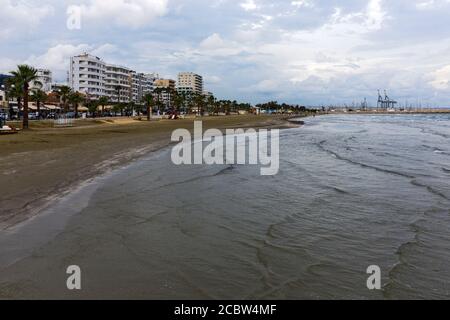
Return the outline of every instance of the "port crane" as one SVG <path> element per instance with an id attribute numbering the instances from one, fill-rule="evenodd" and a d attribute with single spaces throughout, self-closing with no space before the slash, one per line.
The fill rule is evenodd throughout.
<path id="1" fill-rule="evenodd" d="M 387 94 L 386 89 L 384 92 L 384 98 L 381 94 L 379 89 L 378 92 L 378 96 L 377 109 L 384 109 L 382 110 L 394 109 L 398 102 L 390 99 L 390 98 Z"/>

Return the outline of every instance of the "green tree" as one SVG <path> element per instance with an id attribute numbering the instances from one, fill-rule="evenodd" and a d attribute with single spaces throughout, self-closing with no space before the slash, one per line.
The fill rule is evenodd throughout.
<path id="1" fill-rule="evenodd" d="M 30 96 L 31 101 L 35 102 L 37 106 L 37 111 L 39 119 L 41 118 L 41 107 L 40 109 L 41 103 L 45 103 L 47 99 L 47 94 L 43 91 L 40 89 L 34 89 L 33 88 L 31 98 Z"/>
<path id="2" fill-rule="evenodd" d="M 194 96 L 194 100 L 196 107 L 196 109 L 197 111 L 200 116 L 203 116 L 204 112 L 205 104 L 205 97 L 203 94 L 199 94 L 197 92 Z"/>
<path id="3" fill-rule="evenodd" d="M 34 68 L 27 65 L 19 65 L 15 71 L 10 72 L 16 80 L 18 85 L 23 89 L 23 98 L 24 102 L 23 113 L 23 129 L 29 129 L 28 112 L 29 88 L 29 83 L 33 81 L 37 80 L 38 76 L 37 75 L 37 69 Z"/>
<path id="4" fill-rule="evenodd" d="M 69 103 L 74 107 L 75 117 L 76 118 L 78 118 L 78 110 L 79 104 L 86 100 L 84 98 L 84 97 L 81 93 L 77 92 L 73 92 L 69 95 L 68 99 Z"/>
<path id="5" fill-rule="evenodd" d="M 5 83 L 6 87 L 7 94 L 9 98 L 16 99 L 17 101 L 19 110 L 20 110 L 22 106 L 21 101 L 22 103 L 22 98 L 23 92 L 22 88 L 19 82 L 14 78 L 12 77 L 7 79 Z M 9 111 L 11 116 L 13 114 L 13 110 L 11 106 Z"/>
<path id="6" fill-rule="evenodd" d="M 174 104 L 175 110 L 177 113 L 181 111 L 182 108 L 184 108 L 186 101 L 186 97 L 184 93 L 179 93 L 175 92 L 174 95 Z"/>
<path id="7" fill-rule="evenodd" d="M 97 115 L 98 104 L 99 106 L 98 101 L 88 100 L 85 103 L 85 105 L 88 109 L 90 113 L 95 119 Z"/>
<path id="8" fill-rule="evenodd" d="M 216 99 L 213 95 L 209 95 L 211 96 L 208 96 L 207 100 L 208 110 L 209 113 L 214 113 L 215 111 L 215 107 Z"/>
<path id="9" fill-rule="evenodd" d="M 72 89 L 68 86 L 64 86 L 66 85 L 62 86 L 61 86 L 59 90 L 56 92 L 63 104 L 63 108 L 65 113 L 69 112 L 68 111 L 68 101 L 69 97 L 72 93 Z"/>
<path id="10" fill-rule="evenodd" d="M 102 117 L 104 117 L 105 107 L 109 102 L 109 101 L 108 97 L 104 96 L 103 96 L 98 99 L 98 106 L 99 104 L 102 108 L 101 113 L 102 113 Z"/>
<path id="11" fill-rule="evenodd" d="M 153 110 L 154 102 L 153 94 L 152 93 L 148 93 L 143 96 L 142 101 L 145 105 L 147 110 L 147 120 L 150 121 Z"/>

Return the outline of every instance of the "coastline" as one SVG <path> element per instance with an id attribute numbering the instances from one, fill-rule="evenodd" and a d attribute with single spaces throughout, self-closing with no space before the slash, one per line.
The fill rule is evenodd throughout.
<path id="1" fill-rule="evenodd" d="M 180 128 L 193 130 L 193 120 L 202 120 L 205 129 L 214 128 L 223 130 L 231 128 L 289 128 L 298 127 L 298 124 L 287 121 L 291 116 L 238 116 L 216 117 L 171 121 L 167 120 L 151 122 L 117 118 L 114 123 L 97 121 L 93 124 L 61 129 L 53 128 L 38 128 L 9 137 L 2 137 L 0 159 L 0 176 L 6 188 L 0 194 L 0 230 L 10 229 L 34 217 L 60 199 L 70 194 L 74 190 L 102 175 L 131 163 L 150 153 L 163 149 L 171 144 L 170 137 L 172 130 Z"/>

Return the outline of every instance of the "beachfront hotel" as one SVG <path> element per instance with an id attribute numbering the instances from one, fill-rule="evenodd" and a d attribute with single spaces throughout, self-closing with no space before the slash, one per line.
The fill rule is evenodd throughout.
<path id="1" fill-rule="evenodd" d="M 178 74 L 178 81 L 177 92 L 181 93 L 190 94 L 202 94 L 203 92 L 203 77 L 199 75 L 192 72 L 182 72 Z"/>
<path id="2" fill-rule="evenodd" d="M 149 74 L 139 73 L 129 68 L 104 62 L 101 58 L 85 53 L 84 54 L 72 57 L 70 60 L 69 77 L 69 86 L 75 91 L 84 93 L 94 100 L 104 97 L 108 97 L 113 102 L 119 102 L 123 103 L 134 102 L 136 103 L 141 101 L 143 96 L 153 90 L 154 74 Z"/>

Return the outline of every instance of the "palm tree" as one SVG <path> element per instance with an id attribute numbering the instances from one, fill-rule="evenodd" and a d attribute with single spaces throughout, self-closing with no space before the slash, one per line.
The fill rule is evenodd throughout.
<path id="1" fill-rule="evenodd" d="M 19 65 L 16 71 L 12 71 L 10 72 L 16 80 L 17 82 L 23 90 L 24 109 L 23 116 L 23 129 L 28 129 L 29 125 L 28 120 L 28 111 L 29 89 L 29 83 L 36 80 L 38 78 L 36 69 L 27 65 Z"/>
<path id="2" fill-rule="evenodd" d="M 90 114 L 91 114 L 93 118 L 96 118 L 97 115 L 98 101 L 86 99 L 85 105 L 88 109 Z"/>
<path id="3" fill-rule="evenodd" d="M 104 116 L 104 112 L 105 106 L 106 105 L 110 102 L 109 101 L 108 97 L 104 96 L 103 96 L 99 98 L 98 103 L 98 104 L 102 106 L 102 117 Z"/>
<path id="4" fill-rule="evenodd" d="M 69 96 L 72 94 L 72 89 L 68 86 L 61 86 L 58 92 L 57 93 L 63 103 L 64 111 L 66 114 L 68 111 L 67 104 Z"/>
<path id="5" fill-rule="evenodd" d="M 185 97 L 184 93 L 177 93 L 175 90 L 173 101 L 174 99 L 174 104 L 175 112 L 178 113 L 184 105 L 185 103 Z"/>
<path id="6" fill-rule="evenodd" d="M 70 94 L 68 98 L 69 102 L 74 106 L 75 118 L 78 118 L 78 108 L 79 104 L 86 100 L 84 99 L 82 94 L 78 92 L 74 92 Z"/>
<path id="7" fill-rule="evenodd" d="M 203 116 L 205 103 L 205 97 L 203 94 L 199 94 L 198 93 L 194 94 L 194 101 L 196 105 L 197 112 L 198 112 L 200 116 Z"/>
<path id="8" fill-rule="evenodd" d="M 211 96 L 208 96 L 207 101 L 208 107 L 208 111 L 209 113 L 213 113 L 215 108 L 215 104 L 216 100 L 214 96 L 213 95 L 209 95 Z"/>
<path id="9" fill-rule="evenodd" d="M 34 89 L 33 88 L 31 98 L 30 96 L 31 101 L 36 102 L 37 108 L 38 117 L 40 120 L 41 116 L 41 112 L 40 107 L 41 103 L 45 103 L 47 99 L 47 94 L 43 91 L 40 89 Z"/>
<path id="10" fill-rule="evenodd" d="M 15 78 L 11 77 L 12 78 L 9 78 L 5 81 L 6 87 L 7 92 L 9 97 L 17 100 L 19 111 L 21 108 L 21 103 L 22 99 L 23 91 L 19 82 Z M 14 114 L 13 108 L 14 107 L 10 106 L 10 115 L 12 118 L 13 112 Z"/>
<path id="11" fill-rule="evenodd" d="M 150 121 L 151 119 L 151 115 L 153 111 L 154 101 L 153 94 L 151 93 L 146 93 L 142 99 L 142 102 L 145 103 L 147 110 L 147 120 Z"/>

